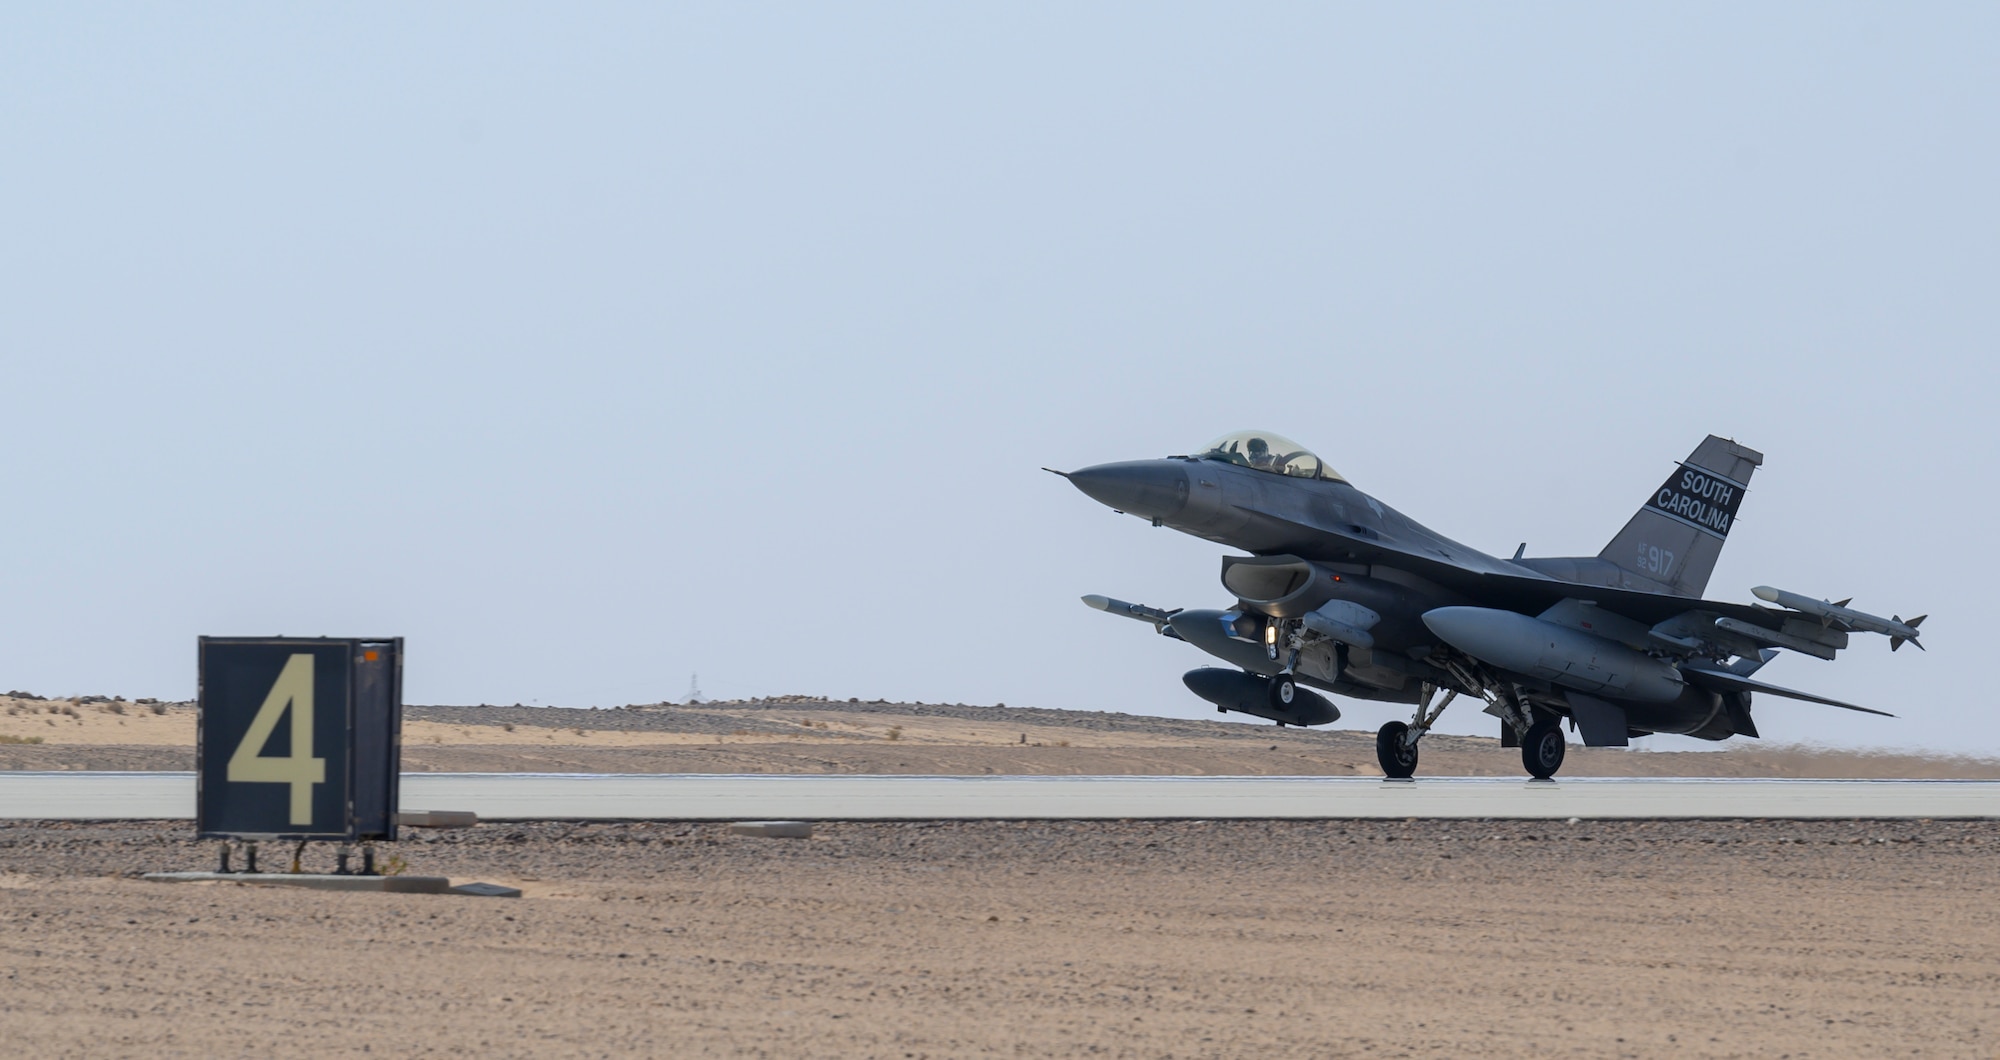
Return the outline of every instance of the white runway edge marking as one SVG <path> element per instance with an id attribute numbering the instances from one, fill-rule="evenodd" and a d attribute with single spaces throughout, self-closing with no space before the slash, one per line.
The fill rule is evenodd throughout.
<path id="1" fill-rule="evenodd" d="M 1865 781 L 1579 778 L 1548 783 L 1509 778 L 1420 778 L 1411 783 L 1342 777 L 700 775 L 696 774 L 475 774 L 417 773 L 401 777 L 401 806 L 407 810 L 443 808 L 474 811 L 481 819 L 848 820 L 1036 819 L 1687 818 L 2000 818 L 2000 781 L 1869 780 Z M 192 819 L 196 787 L 192 772 L 0 772 L 0 819 Z"/>

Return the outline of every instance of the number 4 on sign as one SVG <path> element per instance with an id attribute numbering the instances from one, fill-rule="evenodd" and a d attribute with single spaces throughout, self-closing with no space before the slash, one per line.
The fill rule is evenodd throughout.
<path id="1" fill-rule="evenodd" d="M 302 653 L 290 656 L 227 764 L 226 779 L 231 782 L 284 783 L 290 785 L 289 824 L 302 826 L 311 824 L 312 785 L 325 783 L 325 759 L 312 757 L 314 656 Z M 284 757 L 265 756 L 261 752 L 287 709 L 291 709 L 290 754 Z"/>

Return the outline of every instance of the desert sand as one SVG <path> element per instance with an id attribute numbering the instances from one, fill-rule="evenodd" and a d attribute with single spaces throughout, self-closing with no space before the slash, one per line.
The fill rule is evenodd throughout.
<path id="1" fill-rule="evenodd" d="M 146 883 L 143 872 L 211 868 L 216 846 L 194 841 L 188 823 L 0 822 L 0 1039 L 14 1055 L 168 1056 L 381 1054 L 510 1056 L 1799 1057 L 2000 1055 L 2000 915 L 1993 912 L 2000 822 L 822 822 L 812 840 L 742 838 L 710 823 L 488 823 L 463 831 L 409 830 L 391 854 L 406 871 L 521 886 L 523 899 L 295 892 L 238 885 Z M 1370 734 L 984 706 L 788 699 L 587 711 L 524 707 L 409 707 L 405 768 L 673 772 L 1375 774 Z M 0 769 L 187 769 L 193 765 L 191 704 L 0 698 Z M 1573 748 L 1567 775 L 1997 776 L 1993 761 L 1852 753 L 1744 743 L 1717 754 Z M 1425 744 L 1425 773 L 1515 775 L 1519 760 L 1494 740 L 1438 736 Z M 306 868 L 331 868 L 329 852 L 313 847 Z"/>
<path id="2" fill-rule="evenodd" d="M 602 710 L 507 706 L 409 706 L 403 727 L 403 768 L 414 771 L 515 772 L 1213 775 L 1378 775 L 1371 729 L 1307 730 L 1134 715 L 961 704 L 912 704 L 787 698 L 693 705 L 653 704 Z M 185 770 L 194 768 L 194 705 L 103 698 L 39 700 L 0 696 L 0 769 Z M 1937 755 L 1875 754 L 1737 739 L 1712 750 L 1688 751 L 1571 747 L 1563 776 L 1724 776 L 1850 778 L 2000 778 L 2000 761 Z M 1491 739 L 1438 734 L 1425 740 L 1420 774 L 1438 776 L 1522 776 L 1519 754 Z"/>
<path id="3" fill-rule="evenodd" d="M 2000 1052 L 2000 929 L 1991 889 L 2000 861 L 2000 824 L 1985 822 L 1237 822 L 823 823 L 813 840 L 753 839 L 700 823 L 488 824 L 461 832 L 413 832 L 399 851 L 414 871 L 522 885 L 524 899 L 293 892 L 228 884 L 156 884 L 132 878 L 140 870 L 208 867 L 213 853 L 181 824 L 0 824 L 0 1037 L 13 1055 L 944 1056 L 1305 1057 L 1984 1057 Z"/>

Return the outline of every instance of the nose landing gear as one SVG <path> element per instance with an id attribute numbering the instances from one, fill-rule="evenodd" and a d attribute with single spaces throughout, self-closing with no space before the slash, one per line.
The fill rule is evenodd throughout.
<path id="1" fill-rule="evenodd" d="M 1268 688 L 1268 702 L 1271 707 L 1281 711 L 1291 709 L 1297 697 L 1296 682 L 1290 673 L 1280 673 L 1271 679 Z"/>

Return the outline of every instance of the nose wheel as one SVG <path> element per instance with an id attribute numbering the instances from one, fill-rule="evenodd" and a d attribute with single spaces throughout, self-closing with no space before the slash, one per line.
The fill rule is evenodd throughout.
<path id="1" fill-rule="evenodd" d="M 1377 747 L 1378 761 L 1386 777 L 1394 779 L 1407 779 L 1413 777 L 1419 758 L 1417 742 L 1409 738 L 1409 725 L 1401 721 L 1391 721 L 1381 727 L 1377 735 Z"/>
<path id="2" fill-rule="evenodd" d="M 1270 706 L 1277 710 L 1291 710 L 1297 698 L 1297 689 L 1293 676 L 1288 673 L 1282 673 L 1273 677 L 1268 686 L 1267 699 Z"/>
<path id="3" fill-rule="evenodd" d="M 1532 725 L 1521 740 L 1521 749 L 1524 767 L 1536 779 L 1549 779 L 1558 771 L 1565 757 L 1566 743 L 1558 720 L 1545 718 Z"/>

